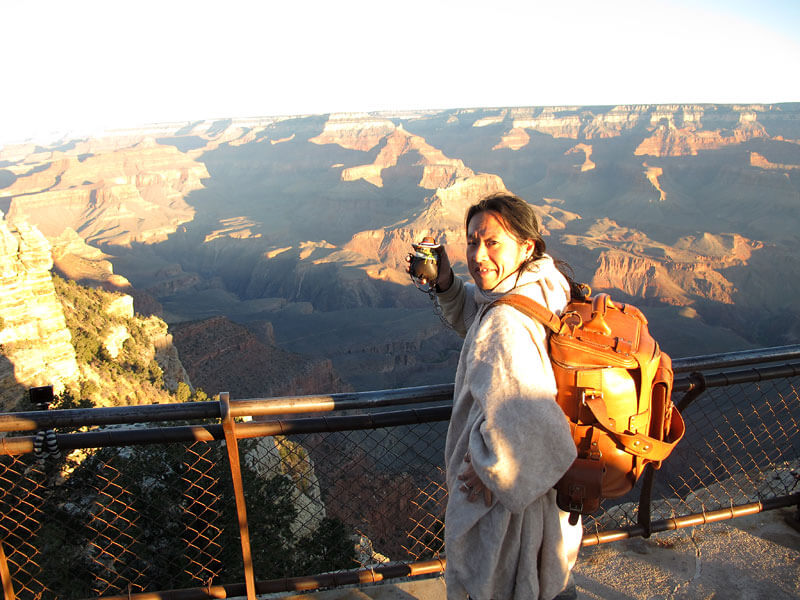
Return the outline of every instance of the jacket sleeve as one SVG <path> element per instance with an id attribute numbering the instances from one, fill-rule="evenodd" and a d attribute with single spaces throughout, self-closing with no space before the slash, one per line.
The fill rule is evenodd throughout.
<path id="1" fill-rule="evenodd" d="M 445 292 L 437 293 L 436 297 L 437 301 L 441 307 L 445 319 L 462 338 L 465 337 L 467 331 L 477 308 L 468 306 L 469 303 L 475 305 L 474 298 L 468 292 L 468 288 L 460 278 L 454 275 L 452 284 Z"/>
<path id="2" fill-rule="evenodd" d="M 551 489 L 571 465 L 577 454 L 565 415 L 555 401 L 556 385 L 546 348 L 546 333 L 542 325 L 529 319 L 511 307 L 499 306 L 489 311 L 480 325 L 473 348 L 467 358 L 470 362 L 469 390 L 482 409 L 483 419 L 477 419 L 470 432 L 469 449 L 473 466 L 482 481 L 508 510 L 517 513 Z"/>

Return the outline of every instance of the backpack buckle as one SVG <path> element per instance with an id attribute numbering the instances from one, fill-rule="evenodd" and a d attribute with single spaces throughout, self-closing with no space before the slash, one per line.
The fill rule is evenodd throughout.
<path id="1" fill-rule="evenodd" d="M 587 491 L 585 485 L 579 484 L 571 484 L 568 488 L 568 499 L 566 503 L 567 505 L 565 510 L 569 512 L 573 512 L 581 513 L 583 510 L 583 500 L 586 496 Z"/>
<path id="2" fill-rule="evenodd" d="M 584 388 L 581 394 L 581 404 L 588 407 L 587 399 L 591 400 L 598 399 L 602 399 L 604 394 L 600 391 L 594 389 Z"/>

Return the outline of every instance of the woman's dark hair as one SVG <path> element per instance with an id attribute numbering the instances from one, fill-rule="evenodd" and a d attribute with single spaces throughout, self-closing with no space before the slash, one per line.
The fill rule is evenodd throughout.
<path id="1" fill-rule="evenodd" d="M 478 202 L 469 207 L 466 215 L 465 226 L 468 230 L 470 221 L 475 215 L 485 212 L 491 211 L 500 215 L 504 228 L 511 234 L 520 241 L 534 240 L 534 250 L 530 257 L 520 265 L 517 277 L 528 268 L 533 262 L 542 257 L 546 250 L 546 244 L 539 230 L 539 222 L 532 206 L 521 198 L 509 192 L 497 192 L 484 197 Z M 573 280 L 574 272 L 568 263 L 554 258 L 554 262 L 559 271 L 564 275 L 570 286 L 572 297 L 583 297 L 585 290 Z"/>

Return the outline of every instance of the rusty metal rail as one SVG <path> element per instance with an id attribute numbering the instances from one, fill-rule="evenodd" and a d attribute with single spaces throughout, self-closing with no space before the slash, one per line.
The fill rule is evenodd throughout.
<path id="1" fill-rule="evenodd" d="M 0 414 L 0 432 L 34 431 L 59 427 L 75 427 L 172 421 L 213 420 L 221 418 L 219 403 L 215 401 L 202 402 L 99 408 L 95 408 L 88 412 L 84 409 L 71 409 L 55 411 L 30 411 Z M 452 400 L 453 384 L 439 384 L 395 389 L 325 395 L 231 400 L 231 413 L 233 417 L 256 417 L 375 408 Z M 761 365 L 772 362 L 800 359 L 800 345 L 787 346 L 677 359 L 672 362 L 675 374 L 707 371 L 745 365 Z M 689 379 L 676 377 L 674 391 L 685 391 L 690 384 Z"/>
<path id="2" fill-rule="evenodd" d="M 276 420 L 245 423 L 237 426 L 238 439 L 277 435 L 357 430 L 439 421 L 450 418 L 451 403 L 438 406 L 410 409 L 383 413 Z M 208 425 L 164 426 L 145 429 L 115 429 L 80 433 L 60 434 L 56 436 L 59 448 L 66 450 L 148 444 L 166 442 L 220 441 L 226 438 L 221 424 Z M 675 380 L 674 392 L 692 392 L 699 388 L 706 389 L 781 378 L 792 378 L 800 375 L 800 362 L 761 368 L 755 367 L 703 376 L 698 372 L 692 377 Z M 56 410 L 45 413 L 49 418 L 39 418 L 40 428 L 47 428 L 75 426 L 77 421 L 88 423 L 91 412 L 108 410 L 100 408 Z M 0 455 L 33 453 L 35 436 L 0 438 Z M 267 414 L 288 414 L 284 409 L 273 413 L 271 407 L 265 411 L 257 409 L 257 400 L 236 401 L 230 400 L 230 416 L 235 417 L 261 416 Z M 375 395 L 383 392 L 369 392 L 372 397 L 368 402 L 361 402 L 354 393 L 350 395 L 356 402 L 346 404 L 348 409 L 390 406 L 400 402 L 399 392 L 409 389 L 415 391 L 424 388 L 400 388 L 391 392 L 391 399 L 386 402 L 374 402 Z M 26 413 L 6 413 L 0 415 L 6 427 L 17 425 L 16 431 L 28 431 L 31 420 L 25 417 L 15 419 L 13 415 Z M 427 395 L 420 394 L 404 404 L 441 401 L 440 392 Z M 319 404 L 302 403 L 299 413 L 306 412 L 306 408 L 314 406 L 315 410 L 308 412 L 318 412 Z M 177 405 L 153 405 L 156 410 L 164 406 L 181 406 Z M 74 417 L 74 413 L 82 413 L 80 420 Z M 145 405 L 134 408 L 147 409 L 152 407 Z M 102 425 L 110 423 L 101 416 Z M 220 404 L 217 402 L 202 402 L 201 404 Z M 268 405 L 273 401 L 265 399 L 264 404 Z M 154 418 L 148 417 L 147 421 L 136 422 L 152 422 Z M 184 414 L 194 414 L 190 409 Z M 301 398 L 290 398 L 292 402 Z"/>
<path id="3" fill-rule="evenodd" d="M 17 434 L 0 438 L 0 573 L 6 598 L 216 598 L 313 589 L 440 572 L 444 568 L 442 512 L 446 501 L 441 458 L 452 384 L 373 392 L 270 399 L 229 400 L 223 393 L 219 402 L 0 414 L 0 430 Z M 676 397 L 687 424 L 687 436 L 655 477 L 650 504 L 654 520 L 642 524 L 637 493 L 603 505 L 599 514 L 585 521 L 584 545 L 592 545 L 751 514 L 800 503 L 800 346 L 676 360 Z M 96 429 L 54 435 L 57 457 L 36 450 L 40 431 L 78 427 Z"/>

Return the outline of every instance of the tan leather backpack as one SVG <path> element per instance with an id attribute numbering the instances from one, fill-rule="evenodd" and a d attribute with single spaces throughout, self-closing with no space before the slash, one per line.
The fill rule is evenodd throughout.
<path id="1" fill-rule="evenodd" d="M 507 294 L 490 305 L 508 304 L 545 325 L 550 331 L 549 352 L 557 386 L 557 402 L 567 417 L 578 452 L 578 457 L 556 486 L 559 507 L 571 513 L 571 521 L 576 522 L 578 514 L 590 514 L 597 509 L 602 498 L 616 498 L 630 492 L 648 462 L 658 469 L 684 434 L 684 421 L 670 399 L 673 377 L 670 358 L 659 347 L 648 331 L 647 321 L 641 311 L 632 305 L 614 303 L 607 294 L 570 301 L 560 317 L 529 298 L 516 294 Z"/>

